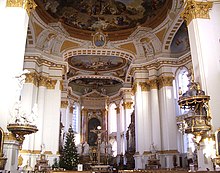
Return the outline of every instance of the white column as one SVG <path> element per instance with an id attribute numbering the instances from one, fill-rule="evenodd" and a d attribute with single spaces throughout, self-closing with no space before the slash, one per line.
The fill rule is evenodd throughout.
<path id="1" fill-rule="evenodd" d="M 117 144 L 117 162 L 119 165 L 120 159 L 120 155 L 122 154 L 121 139 L 121 122 L 120 111 L 120 107 L 119 105 L 115 105 L 118 107 L 115 108 L 116 112 L 117 124 L 117 132 L 116 136 Z"/>
<path id="2" fill-rule="evenodd" d="M 27 31 L 29 17 L 25 9 L 21 7 L 5 7 L 10 5 L 6 4 L 6 0 L 2 0 L 0 4 L 0 20 L 1 24 L 0 31 L 0 41 L 1 53 L 0 76 L 1 80 L 0 91 L 1 98 L 0 99 L 0 106 L 1 104 L 0 114 L 1 118 L 0 125 L 5 131 L 7 126 L 7 122 L 9 119 L 10 115 L 9 111 L 11 107 L 15 101 L 15 95 L 17 87 L 16 81 L 14 80 L 15 76 L 22 73 L 23 68 L 24 56 Z M 12 1 L 12 5 L 14 5 Z"/>
<path id="3" fill-rule="evenodd" d="M 186 14 L 183 15 L 187 21 L 188 25 L 188 30 L 190 43 L 190 47 L 193 65 L 195 78 L 195 82 L 200 82 L 203 90 L 211 97 L 210 101 L 210 105 L 212 114 L 212 122 L 214 131 L 219 128 L 220 120 L 219 112 L 220 102 L 219 88 L 220 84 L 220 53 L 219 49 L 220 45 L 220 2 L 202 2 L 194 3 L 194 9 L 191 8 L 190 13 L 188 13 L 192 3 L 187 2 L 185 9 Z M 189 18 L 193 18 L 192 22 Z"/>
<path id="4" fill-rule="evenodd" d="M 39 81 L 38 94 L 38 99 L 37 97 L 38 103 L 38 112 L 37 125 L 38 131 L 34 134 L 35 136 L 35 150 L 38 150 L 40 154 L 41 146 L 41 145 L 45 143 L 45 141 L 43 141 L 44 127 L 44 118 L 45 112 L 44 114 L 45 104 L 46 90 L 46 78 L 42 78 L 42 76 Z"/>
<path id="5" fill-rule="evenodd" d="M 35 73 L 28 73 L 30 74 L 26 74 L 26 82 L 23 86 L 21 97 L 22 102 L 22 106 L 24 110 L 27 114 L 28 115 L 30 115 L 34 106 L 37 102 L 38 88 L 36 87 L 37 83 L 35 83 L 37 80 Z M 29 150 L 31 151 L 35 149 L 35 132 L 34 134 L 28 135 L 25 136 L 25 139 L 22 146 L 22 149 L 27 151 Z M 34 123 L 38 128 L 37 120 L 37 118 Z"/>
<path id="6" fill-rule="evenodd" d="M 167 168 L 172 168 L 174 167 L 172 158 L 173 154 L 177 154 L 177 129 L 176 122 L 175 107 L 174 100 L 172 83 L 173 81 L 173 77 L 169 76 L 163 76 L 159 78 L 159 88 L 160 88 L 159 92 L 160 102 L 161 120 L 161 124 L 162 146 L 162 150 L 164 150 L 164 159 L 166 160 L 162 160 L 162 163 L 166 163 L 166 165 L 161 165 L 166 167 Z"/>
<path id="7" fill-rule="evenodd" d="M 45 144 L 45 150 L 50 153 L 51 151 L 54 155 L 55 154 L 58 152 L 59 136 L 60 118 L 60 110 L 61 96 L 60 85 L 59 81 L 55 80 L 51 80 L 49 86 L 47 86 L 47 90 L 45 100 L 45 104 L 44 121 L 44 125 L 43 127 L 44 131 L 43 136 L 43 140 Z"/>
<path id="8" fill-rule="evenodd" d="M 161 125 L 159 107 L 159 103 L 158 88 L 157 79 L 151 79 L 150 82 L 150 93 L 151 95 L 150 100 L 151 106 L 152 124 L 152 142 L 157 150 L 161 150 Z"/>

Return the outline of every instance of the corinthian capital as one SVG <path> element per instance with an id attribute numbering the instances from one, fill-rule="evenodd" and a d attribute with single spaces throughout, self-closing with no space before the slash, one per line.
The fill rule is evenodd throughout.
<path id="1" fill-rule="evenodd" d="M 213 2 L 209 2 L 205 1 L 207 2 L 201 1 L 203 2 L 199 1 L 201 2 L 194 0 L 186 0 L 184 10 L 181 15 L 181 17 L 185 20 L 186 20 L 188 26 L 189 24 L 192 20 L 192 19 L 199 18 L 208 19 L 210 18 L 209 13 L 209 11 L 212 7 Z"/>

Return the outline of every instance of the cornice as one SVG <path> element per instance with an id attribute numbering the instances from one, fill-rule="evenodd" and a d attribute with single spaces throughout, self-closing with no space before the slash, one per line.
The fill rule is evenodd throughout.
<path id="1" fill-rule="evenodd" d="M 209 2 L 205 1 L 207 2 L 201 1 L 203 2 L 199 1 L 201 2 L 194 0 L 187 0 L 185 3 L 184 11 L 181 14 L 181 16 L 187 23 L 188 26 L 192 20 L 193 19 L 199 18 L 208 19 L 210 18 L 209 14 L 209 10 L 212 8 L 213 2 Z"/>

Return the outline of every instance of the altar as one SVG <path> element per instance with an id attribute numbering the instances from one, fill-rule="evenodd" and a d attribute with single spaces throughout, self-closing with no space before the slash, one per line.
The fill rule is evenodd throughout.
<path id="1" fill-rule="evenodd" d="M 113 172 L 113 167 L 109 165 L 93 165 L 95 166 L 91 166 L 91 170 L 95 172 Z"/>

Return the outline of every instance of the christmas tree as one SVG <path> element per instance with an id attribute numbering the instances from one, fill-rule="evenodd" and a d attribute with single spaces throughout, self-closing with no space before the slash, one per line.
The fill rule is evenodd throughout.
<path id="1" fill-rule="evenodd" d="M 66 135 L 65 145 L 64 146 L 61 152 L 60 159 L 60 164 L 59 164 L 61 168 L 63 168 L 67 170 L 76 170 L 77 166 L 79 162 L 79 156 L 77 152 L 77 149 L 75 143 L 75 135 L 73 131 L 72 126 L 70 126 Z"/>

